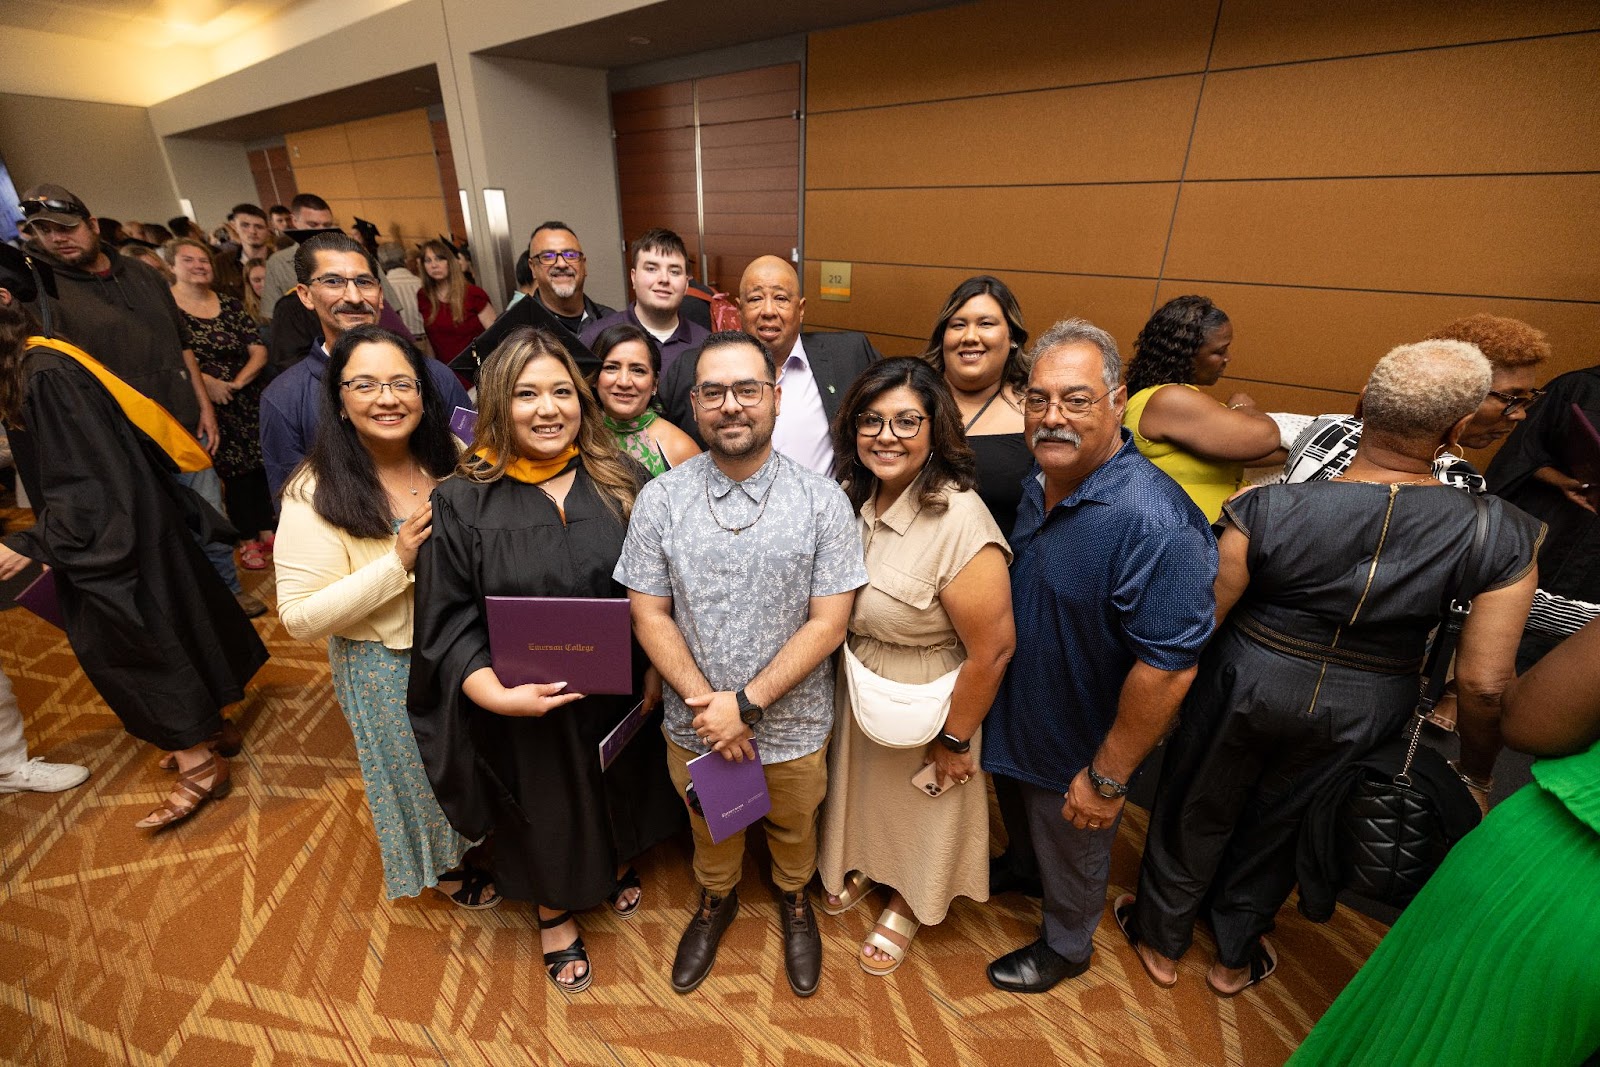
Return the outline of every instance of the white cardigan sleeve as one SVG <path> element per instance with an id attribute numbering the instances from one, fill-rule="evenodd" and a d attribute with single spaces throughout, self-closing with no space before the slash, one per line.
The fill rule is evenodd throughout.
<path id="1" fill-rule="evenodd" d="M 403 593 L 414 581 L 393 550 L 356 569 L 347 545 L 348 536 L 321 518 L 304 495 L 284 493 L 274 551 L 278 598 L 278 613 L 289 633 L 300 640 L 315 640 L 356 626 L 389 601 Z"/>

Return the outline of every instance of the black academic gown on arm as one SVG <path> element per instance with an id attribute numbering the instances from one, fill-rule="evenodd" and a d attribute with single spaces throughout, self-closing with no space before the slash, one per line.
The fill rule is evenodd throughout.
<path id="1" fill-rule="evenodd" d="M 9 430 L 18 470 L 37 514 L 36 526 L 4 537 L 7 547 L 52 567 L 68 639 L 86 675 L 132 735 L 170 751 L 198 745 L 221 728 L 220 708 L 242 699 L 244 686 L 268 657 L 265 646 L 191 535 L 191 527 L 226 524 L 193 493 L 175 482 L 170 458 L 128 420 L 111 394 L 79 363 L 50 349 L 31 350 L 24 359 L 23 428 Z"/>
<path id="2" fill-rule="evenodd" d="M 541 488 L 506 478 L 484 485 L 450 478 L 433 492 L 433 531 L 419 551 L 409 705 L 415 736 L 438 800 L 455 828 L 470 839 L 493 833 L 493 867 L 501 894 L 552 908 L 585 909 L 609 897 L 617 868 L 675 831 L 686 819 L 667 772 L 659 709 L 606 773 L 600 771 L 597 745 L 637 701 L 632 697 L 596 695 L 563 706 L 540 718 L 507 717 L 486 712 L 461 693 L 462 681 L 492 661 L 482 604 L 486 595 L 618 598 L 627 592 L 610 577 L 621 551 L 626 526 L 607 506 L 580 464 L 565 503 L 565 520 Z M 635 649 L 636 680 L 645 662 Z"/>

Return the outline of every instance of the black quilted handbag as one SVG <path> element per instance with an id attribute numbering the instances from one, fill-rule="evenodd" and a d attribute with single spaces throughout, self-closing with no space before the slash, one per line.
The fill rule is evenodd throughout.
<path id="1" fill-rule="evenodd" d="M 1364 774 L 1352 787 L 1341 811 L 1338 838 L 1344 888 L 1400 909 L 1408 905 L 1442 862 L 1451 843 L 1446 833 L 1439 800 L 1420 787 L 1419 779 L 1443 781 L 1466 792 L 1453 773 L 1415 777 L 1410 773 L 1418 761 L 1444 764 L 1444 757 L 1431 748 L 1419 747 L 1421 726 L 1443 693 L 1456 643 L 1471 607 L 1454 597 L 1430 649 L 1417 707 L 1405 732 L 1384 746 L 1404 753 L 1400 772 L 1392 777 Z M 1473 575 L 1480 565 L 1487 534 L 1487 506 L 1475 496 L 1476 516 L 1474 539 L 1461 574 Z"/>

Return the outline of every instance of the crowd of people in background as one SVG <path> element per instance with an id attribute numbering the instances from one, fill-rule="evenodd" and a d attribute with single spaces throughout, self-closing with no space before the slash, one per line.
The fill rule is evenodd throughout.
<path id="1" fill-rule="evenodd" d="M 267 657 L 249 618 L 269 611 L 237 573 L 276 568 L 277 612 L 293 637 L 327 641 L 333 689 L 353 734 L 390 898 L 436 889 L 464 908 L 531 904 L 550 982 L 572 995 L 596 981 L 577 916 L 599 906 L 628 919 L 645 901 L 636 859 L 689 825 L 698 895 L 669 969 L 684 995 L 706 980 L 738 907 L 745 833 L 715 838 L 690 788 L 693 759 L 759 760 L 771 801 L 765 832 L 791 990 L 811 996 L 824 972 L 818 920 L 882 898 L 856 964 L 887 976 L 957 901 L 1018 891 L 1041 898 L 1039 937 L 988 965 L 995 988 L 1037 994 L 1090 969 L 1124 805 L 1141 764 L 1161 753 L 1137 888 L 1110 909 L 1153 984 L 1173 988 L 1198 923 L 1213 934 L 1209 990 L 1232 998 L 1274 974 L 1274 919 L 1298 884 L 1304 912 L 1338 891 L 1308 835 L 1326 795 L 1410 721 L 1431 636 L 1453 601 L 1472 604 L 1434 728 L 1454 732 L 1459 780 L 1484 814 L 1300 1051 L 1303 1062 L 1400 1062 L 1400 1044 L 1453 1063 L 1500 1063 L 1506 1047 L 1538 1049 L 1539 1063 L 1576 1063 L 1600 1043 L 1600 974 L 1585 959 L 1600 936 L 1600 910 L 1582 905 L 1600 874 L 1600 490 L 1568 447 L 1600 413 L 1600 365 L 1542 381 L 1551 345 L 1534 325 L 1480 311 L 1359 359 L 1373 367 L 1351 413 L 1268 413 L 1245 392 L 1212 396 L 1232 360 L 1236 323 L 1205 295 L 1180 295 L 1155 308 L 1125 357 L 1114 337 L 1078 313 L 1031 334 L 1013 289 L 990 274 L 964 279 L 936 309 L 921 353 L 884 359 L 860 332 L 806 332 L 800 277 L 783 257 L 751 261 L 730 298 L 737 322 L 716 321 L 679 235 L 652 228 L 630 244 L 628 305 L 615 311 L 585 296 L 586 258 L 576 232 L 554 219 L 532 231 L 510 304 L 498 313 L 461 248 L 440 238 L 412 246 L 344 231 L 326 201 L 304 192 L 283 208 L 239 204 L 210 236 L 185 217 L 159 225 L 101 218 L 65 187 L 41 184 L 21 198 L 26 247 L 0 250 L 0 415 L 36 525 L 0 538 L 0 580 L 36 561 L 52 567 L 66 632 L 86 674 L 132 734 L 162 750 L 177 784 L 140 827 L 169 827 L 229 792 L 228 760 L 246 740 L 223 714 Z M 492 663 L 485 597 L 627 598 L 635 637 L 632 696 L 572 693 L 563 682 L 506 685 Z M 14 698 L 0 686 L 0 791 L 71 789 L 88 771 L 28 757 Z M 1531 783 L 1489 812 L 1497 756 L 1506 745 L 1538 756 Z M 633 714 L 650 724 L 607 770 L 596 745 Z M 1496 444 L 1499 456 L 1480 472 L 1463 451 Z M 1461 963 L 1440 963 L 1439 938 L 1462 939 Z M 1005 834 L 990 842 L 991 784 Z M 894 720 L 883 692 L 919 716 Z"/>

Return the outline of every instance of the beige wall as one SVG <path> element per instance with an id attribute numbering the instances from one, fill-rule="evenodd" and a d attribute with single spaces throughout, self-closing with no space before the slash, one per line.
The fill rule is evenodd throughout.
<path id="1" fill-rule="evenodd" d="M 851 303 L 808 300 L 808 323 L 870 331 L 888 353 L 920 349 L 943 297 L 966 275 L 991 271 L 1013 284 L 1034 332 L 1064 314 L 1084 315 L 1111 330 L 1126 349 L 1156 305 L 1188 291 L 1211 295 L 1236 321 L 1230 381 L 1276 410 L 1348 410 L 1372 363 L 1387 349 L 1467 312 L 1484 310 L 1523 318 L 1550 333 L 1557 355 L 1542 377 L 1593 362 L 1600 344 L 1600 7 L 1591 2 L 1483 0 L 1451 5 L 1413 0 L 1310 3 L 1296 0 L 1178 0 L 981 2 L 812 36 L 809 49 L 806 196 L 806 286 L 815 294 L 820 259 L 854 263 Z"/>
<path id="2" fill-rule="evenodd" d="M 181 137 L 166 137 L 162 143 L 174 177 L 178 195 L 191 201 L 197 221 L 208 233 L 224 223 L 228 213 L 236 203 L 253 203 L 257 197 L 256 187 L 249 166 L 245 147 L 240 143 Z"/>
<path id="3" fill-rule="evenodd" d="M 93 213 L 121 220 L 133 219 L 164 223 L 180 211 L 162 152 L 145 108 L 0 93 L 0 150 L 20 194 L 33 184 L 50 181 L 65 186 L 81 197 Z"/>
<path id="4" fill-rule="evenodd" d="M 324 197 L 342 226 L 348 230 L 359 216 L 377 225 L 385 240 L 397 239 L 405 244 L 416 244 L 450 231 L 430 124 L 423 108 L 394 114 L 285 134 L 285 145 L 297 188 Z"/>

